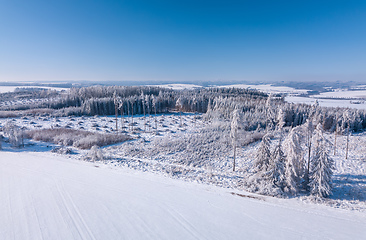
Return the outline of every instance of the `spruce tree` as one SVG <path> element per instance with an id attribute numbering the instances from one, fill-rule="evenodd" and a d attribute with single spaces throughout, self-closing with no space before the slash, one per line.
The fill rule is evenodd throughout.
<path id="1" fill-rule="evenodd" d="M 286 184 L 285 191 L 291 194 L 296 194 L 298 190 L 303 174 L 303 150 L 301 146 L 301 140 L 302 140 L 300 132 L 301 132 L 301 127 L 294 127 L 290 132 L 286 138 L 284 142 L 284 148 L 286 156 L 286 163 L 285 172 Z"/>
<path id="2" fill-rule="evenodd" d="M 312 161 L 311 165 L 310 186 L 310 190 L 311 194 L 320 197 L 328 197 L 332 192 L 332 174 L 335 169 L 335 165 L 333 159 L 329 155 L 329 151 L 327 147 L 327 142 L 323 135 L 323 131 L 319 123 L 318 125 L 314 137 L 315 146 L 314 147 L 314 152 Z"/>
<path id="3" fill-rule="evenodd" d="M 271 158 L 270 145 L 270 139 L 268 135 L 269 134 L 267 134 L 263 136 L 263 137 L 259 147 L 256 153 L 256 156 L 254 166 L 256 171 L 258 175 L 265 175 L 269 169 L 270 162 Z"/>
<path id="4" fill-rule="evenodd" d="M 272 155 L 271 166 L 271 175 L 270 177 L 274 185 L 278 187 L 283 191 L 286 183 L 285 174 L 285 161 L 286 161 L 284 153 L 282 150 L 282 141 L 280 140 L 278 144 L 275 148 Z"/>
<path id="5" fill-rule="evenodd" d="M 232 112 L 231 129 L 231 135 L 233 150 L 233 171 L 235 171 L 236 159 L 236 151 L 238 134 L 238 130 L 240 118 L 240 114 L 238 109 L 236 109 Z"/>

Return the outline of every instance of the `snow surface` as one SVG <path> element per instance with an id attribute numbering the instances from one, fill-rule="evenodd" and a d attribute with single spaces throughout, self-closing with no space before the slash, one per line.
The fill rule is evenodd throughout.
<path id="1" fill-rule="evenodd" d="M 248 89 L 246 88 L 253 89 L 254 89 L 268 93 L 276 93 L 295 94 L 307 94 L 309 90 L 303 89 L 297 89 L 285 86 L 274 86 L 271 84 L 256 85 L 240 84 L 235 84 L 231 85 L 227 85 L 219 86 L 217 87 L 234 88 L 241 88 Z"/>
<path id="2" fill-rule="evenodd" d="M 339 89 L 335 89 L 334 91 L 321 93 L 319 95 L 315 95 L 312 97 L 317 98 L 357 98 L 366 99 L 366 90 L 348 91 L 349 90 Z"/>
<path id="3" fill-rule="evenodd" d="M 356 104 L 352 103 L 355 101 L 351 101 L 348 99 L 325 99 L 313 97 L 309 97 L 289 96 L 286 96 L 284 100 L 290 103 L 300 104 L 298 103 L 310 104 L 310 105 L 314 104 L 316 100 L 317 100 L 320 106 L 325 107 L 340 107 L 351 108 L 362 109 L 366 109 L 366 103 L 364 102 L 359 103 L 361 104 Z"/>
<path id="4" fill-rule="evenodd" d="M 202 86 L 193 84 L 162 84 L 158 85 L 147 85 L 150 86 L 165 88 L 169 88 L 175 90 L 191 89 L 202 88 L 203 88 Z"/>
<path id="5" fill-rule="evenodd" d="M 68 88 L 51 87 L 45 86 L 0 86 L 0 93 L 11 92 L 15 92 L 13 91 L 17 88 L 37 88 L 48 89 L 52 90 L 61 91 L 65 90 L 66 91 L 70 89 Z"/>
<path id="6" fill-rule="evenodd" d="M 79 161 L 45 152 L 16 152 L 6 149 L 0 152 L 0 235 L 2 240 L 19 239 L 168 239 L 364 239 L 366 232 L 366 214 L 362 212 L 336 209 L 320 205 L 302 203 L 293 199 L 280 199 L 265 197 L 238 191 L 233 194 L 231 190 L 170 179 L 144 172 L 135 171 L 124 168 L 114 168 L 101 164 Z"/>

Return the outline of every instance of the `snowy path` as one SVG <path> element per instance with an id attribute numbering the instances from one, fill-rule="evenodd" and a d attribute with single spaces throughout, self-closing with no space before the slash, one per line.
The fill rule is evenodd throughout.
<path id="1" fill-rule="evenodd" d="M 21 239 L 170 239 L 363 239 L 366 235 L 366 213 L 342 210 L 310 204 L 304 204 L 295 200 L 280 200 L 267 197 L 265 201 L 232 195 L 229 190 L 170 179 L 146 173 L 123 169 L 111 169 L 104 165 L 97 167 L 90 163 L 76 161 L 46 153 L 17 153 L 0 151 L 0 240 Z"/>

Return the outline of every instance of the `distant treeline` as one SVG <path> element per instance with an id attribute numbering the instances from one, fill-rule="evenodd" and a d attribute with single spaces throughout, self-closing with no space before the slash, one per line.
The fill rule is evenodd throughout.
<path id="1" fill-rule="evenodd" d="M 3 102 L 0 108 L 3 116 L 15 116 L 8 111 L 28 110 L 23 112 L 36 114 L 37 112 L 51 114 L 55 116 L 86 115 L 126 115 L 164 113 L 174 111 L 205 113 L 208 120 L 219 120 L 230 121 L 231 113 L 236 109 L 240 109 L 241 115 L 242 127 L 248 130 L 254 130 L 258 128 L 275 128 L 280 123 L 286 126 L 295 127 L 304 123 L 307 119 L 311 118 L 322 124 L 324 129 L 328 131 L 363 131 L 366 127 L 366 112 L 362 110 L 339 108 L 324 108 L 317 105 L 313 106 L 302 104 L 290 104 L 285 102 L 281 96 L 270 96 L 257 90 L 233 88 L 207 88 L 187 90 L 174 90 L 166 88 L 147 86 L 91 86 L 93 87 L 72 88 L 66 92 L 58 92 L 50 90 L 39 90 L 31 91 L 19 89 L 13 93 L 0 94 L 0 98 Z M 11 104 L 15 100 L 25 102 L 21 104 Z"/>

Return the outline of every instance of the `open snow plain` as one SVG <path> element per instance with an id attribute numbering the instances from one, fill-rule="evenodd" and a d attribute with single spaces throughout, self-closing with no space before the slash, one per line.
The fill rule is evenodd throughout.
<path id="1" fill-rule="evenodd" d="M 106 160 L 95 162 L 83 161 L 90 151 L 72 148 L 74 154 L 62 155 L 50 152 L 56 145 L 26 140 L 26 148 L 14 149 L 4 142 L 0 155 L 0 233 L 1 239 L 270 239 L 363 239 L 366 233 L 366 183 L 365 134 L 351 135 L 349 159 L 345 160 L 345 136 L 338 136 L 338 148 L 334 158 L 337 168 L 334 174 L 334 193 L 329 199 L 317 203 L 307 196 L 284 199 L 275 198 L 246 192 L 241 184 L 248 176 L 258 145 L 256 141 L 239 149 L 237 155 L 237 172 L 232 172 L 232 152 L 223 131 L 219 136 L 207 134 L 203 129 L 215 123 L 206 122 L 201 115 L 184 114 L 181 121 L 178 114 L 157 115 L 157 122 L 152 115 L 145 119 L 141 116 L 130 118 L 124 119 L 124 131 L 133 136 L 134 140 L 101 148 Z M 61 127 L 108 133 L 112 132 L 115 126 L 114 117 L 69 117 L 57 118 L 44 116 L 17 118 L 11 121 L 27 130 Z M 333 135 L 327 134 L 328 139 L 332 141 Z M 4 125 L 7 120 L 1 119 L 0 124 Z M 183 142 L 187 149 L 180 149 Z M 189 162 L 193 156 L 197 161 Z M 200 154 L 206 156 L 201 161 Z"/>
<path id="2" fill-rule="evenodd" d="M 4 150 L 0 152 L 0 233 L 1 239 L 121 239 L 364 239 L 366 232 L 366 214 L 361 212 L 337 209 L 315 204 L 307 204 L 294 200 L 284 200 L 250 194 L 242 191 L 221 188 L 176 180 L 143 172 L 122 168 L 114 168 L 101 164 L 78 161 L 46 152 L 17 152 Z"/>

